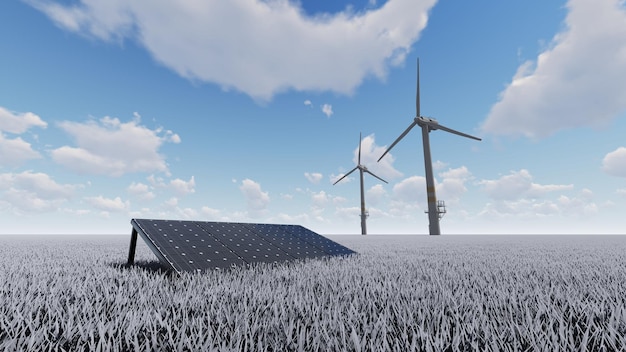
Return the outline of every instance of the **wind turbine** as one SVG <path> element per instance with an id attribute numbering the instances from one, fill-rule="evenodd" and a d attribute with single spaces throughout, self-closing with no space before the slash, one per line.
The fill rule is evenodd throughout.
<path id="1" fill-rule="evenodd" d="M 441 205 L 437 202 L 435 188 L 433 173 L 429 139 L 429 132 L 435 130 L 441 130 L 461 136 L 480 141 L 482 139 L 446 127 L 438 123 L 435 119 L 421 116 L 420 111 L 420 88 L 419 65 L 419 57 L 417 63 L 417 82 L 416 105 L 416 116 L 411 124 L 390 146 L 382 155 L 378 160 L 379 161 L 403 138 L 407 135 L 412 128 L 416 126 L 420 126 L 422 130 L 426 183 L 427 192 L 429 227 L 429 231 L 430 235 L 440 235 L 439 219 L 441 214 L 445 213 L 445 208 L 442 212 L 437 205 L 444 206 L 442 201 Z"/>
<path id="2" fill-rule="evenodd" d="M 367 235 L 366 224 L 366 219 L 369 215 L 366 211 L 365 207 L 364 192 L 364 172 L 369 174 L 386 183 L 386 181 L 379 177 L 374 174 L 370 171 L 363 165 L 361 165 L 361 133 L 360 136 L 359 148 L 358 157 L 358 162 L 356 167 L 336 181 L 333 185 L 335 185 L 353 172 L 358 169 L 360 173 L 360 188 L 361 210 L 361 225 L 362 235 Z"/>

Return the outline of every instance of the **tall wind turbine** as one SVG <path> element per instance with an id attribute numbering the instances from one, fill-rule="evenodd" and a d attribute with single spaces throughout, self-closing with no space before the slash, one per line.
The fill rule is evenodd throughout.
<path id="1" fill-rule="evenodd" d="M 353 172 L 358 169 L 360 173 L 360 188 L 361 210 L 361 223 L 362 235 L 367 235 L 366 224 L 366 219 L 369 215 L 365 209 L 364 190 L 364 172 L 369 174 L 386 183 L 386 181 L 372 173 L 363 165 L 361 165 L 361 133 L 360 138 L 358 156 L 358 162 L 356 167 L 336 181 L 333 185 L 335 185 Z"/>
<path id="2" fill-rule="evenodd" d="M 480 141 L 482 139 L 446 127 L 440 124 L 435 119 L 421 116 L 420 111 L 420 88 L 419 65 L 419 57 L 417 63 L 417 83 L 416 106 L 416 116 L 411 124 L 389 147 L 378 160 L 379 161 L 403 138 L 407 135 L 412 128 L 416 126 L 420 126 L 422 130 L 426 183 L 428 205 L 429 231 L 430 235 L 440 235 L 440 229 L 439 222 L 440 216 L 444 211 L 439 210 L 435 190 L 429 139 L 429 132 L 435 130 L 441 130 L 461 136 Z"/>

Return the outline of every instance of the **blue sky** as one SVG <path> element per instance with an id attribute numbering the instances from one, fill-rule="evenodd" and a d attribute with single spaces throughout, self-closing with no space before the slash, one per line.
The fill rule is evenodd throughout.
<path id="1" fill-rule="evenodd" d="M 448 212 L 441 221 L 442 233 L 625 233 L 626 204 L 626 9 L 622 0 L 527 1 L 523 2 L 406 0 L 372 1 L 188 1 L 150 2 L 118 0 L 1 1 L 0 7 L 0 233 L 129 233 L 131 217 L 301 224 L 323 234 L 359 233 L 359 186 L 356 172 L 333 187 L 332 183 L 355 166 L 359 132 L 363 134 L 363 164 L 390 184 L 365 176 L 369 234 L 427 233 L 424 164 L 419 130 L 412 131 L 379 163 L 375 162 L 415 117 L 416 59 L 421 58 L 421 112 L 448 127 L 482 137 L 481 143 L 436 130 L 430 136 L 438 198 L 446 201 Z"/>

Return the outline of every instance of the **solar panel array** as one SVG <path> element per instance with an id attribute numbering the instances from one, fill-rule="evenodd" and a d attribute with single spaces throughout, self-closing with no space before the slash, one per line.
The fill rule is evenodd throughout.
<path id="1" fill-rule="evenodd" d="M 177 272 L 194 272 L 218 268 L 227 268 L 261 262 L 270 263 L 301 259 L 354 254 L 355 252 L 310 230 L 298 225 L 259 224 L 168 220 L 132 219 L 133 232 L 129 254 L 129 265 L 133 262 L 137 235 L 138 233 L 163 264 Z"/>

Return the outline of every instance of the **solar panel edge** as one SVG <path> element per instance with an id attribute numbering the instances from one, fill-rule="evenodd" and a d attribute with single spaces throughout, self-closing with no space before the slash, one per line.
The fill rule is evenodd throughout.
<path id="1" fill-rule="evenodd" d="M 158 247 L 152 238 L 148 234 L 139 221 L 155 221 L 150 219 L 131 219 L 131 224 L 150 249 L 156 255 L 158 260 L 164 265 L 175 271 L 179 276 L 181 273 L 181 269 L 177 268 L 175 264 L 166 257 Z"/>
<path id="2" fill-rule="evenodd" d="M 298 233 L 291 230 L 296 229 L 302 229 L 307 231 L 319 237 L 328 243 L 332 243 L 336 247 L 340 248 L 344 251 L 346 251 L 349 253 L 336 253 L 327 251 L 327 249 L 306 238 L 307 237 L 302 237 L 302 240 L 318 248 L 322 251 L 326 253 L 327 256 L 334 256 L 343 255 L 341 256 L 357 254 L 357 253 L 349 248 L 342 245 L 330 239 L 307 228 L 301 225 L 288 225 L 287 230 L 294 235 L 298 236 Z"/>

